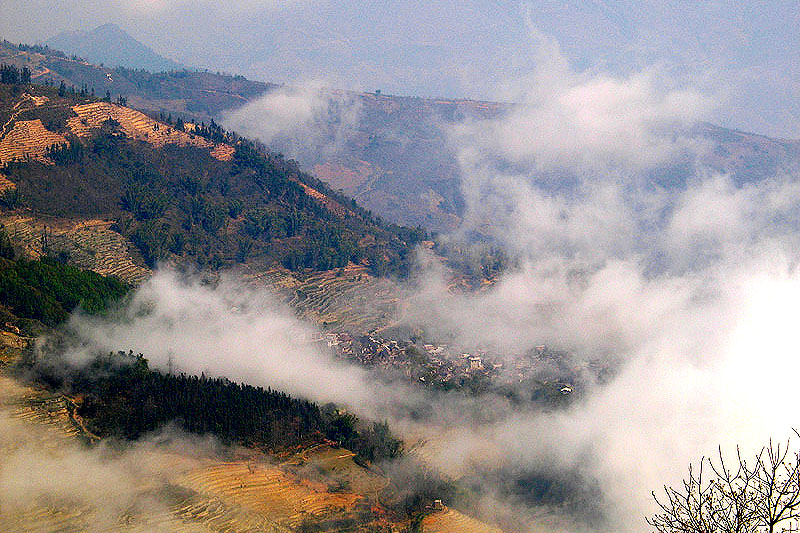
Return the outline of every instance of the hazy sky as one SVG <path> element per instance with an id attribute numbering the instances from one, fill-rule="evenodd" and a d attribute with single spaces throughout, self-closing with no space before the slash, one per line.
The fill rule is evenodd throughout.
<path id="1" fill-rule="evenodd" d="M 174 0 L 79 1 L 75 0 L 0 0 L 0 36 L 13 41 L 40 42 L 63 30 L 88 29 L 112 21 L 165 56 L 188 65 L 239 73 L 258 79 L 281 82 L 321 81 L 339 87 L 426 96 L 455 96 L 498 100 L 505 96 L 502 88 L 532 67 L 526 10 L 535 29 L 555 37 L 575 68 L 624 73 L 645 67 L 665 72 L 676 84 L 689 85 L 712 94 L 721 105 L 714 119 L 721 124 L 777 136 L 800 138 L 800 3 L 796 0 L 746 1 L 666 2 L 654 0 L 585 1 L 569 0 L 512 1 L 446 0 L 435 2 L 404 0 L 313 0 L 266 1 L 230 0 L 225 2 Z"/>
<path id="2" fill-rule="evenodd" d="M 799 7 L 797 2 L 600 2 L 366 2 L 289 2 L 133 1 L 106 3 L 0 0 L 0 34 L 11 40 L 37 41 L 65 29 L 88 29 L 111 20 L 174 61 L 276 81 L 326 82 L 336 86 L 409 94 L 502 98 L 527 103 L 498 119 L 457 124 L 447 138 L 457 152 L 465 204 L 464 230 L 486 229 L 519 264 L 490 289 L 469 295 L 448 292 L 448 279 L 435 268 L 420 270 L 404 320 L 452 333 L 466 345 L 498 347 L 504 353 L 523 353 L 540 343 L 619 366 L 612 380 L 588 387 L 573 409 L 550 412 L 511 412 L 496 424 L 467 427 L 447 444 L 447 461 L 468 466 L 488 448 L 503 451 L 517 472 L 552 468 L 596 481 L 619 523 L 609 531 L 643 531 L 642 516 L 651 511 L 650 491 L 680 478 L 688 462 L 738 442 L 748 451 L 799 426 L 792 381 L 800 370 L 796 317 L 800 312 L 800 183 L 796 173 L 780 172 L 765 180 L 743 184 L 692 163 L 685 182 L 669 190 L 650 186 L 652 171 L 665 164 L 699 160 L 713 146 L 691 135 L 690 124 L 703 119 L 769 134 L 800 138 Z M 181 369 L 208 371 L 286 388 L 289 392 L 358 406 L 375 398 L 416 398 L 406 392 L 377 394 L 361 369 L 344 369 L 304 347 L 292 347 L 292 328 L 307 329 L 273 299 L 224 284 L 216 291 L 161 273 L 142 288 L 133 302 L 152 307 L 150 316 L 133 311 L 123 324 L 77 321 L 103 350 L 134 348 L 148 354 L 156 364 L 174 360 Z M 268 138 L 299 123 L 313 125 L 328 109 L 313 92 L 286 90 L 260 106 L 272 113 L 262 128 Z M 539 179 L 545 170 L 575 177 L 573 189 L 553 192 Z M 445 415 L 470 411 L 442 408 Z"/>

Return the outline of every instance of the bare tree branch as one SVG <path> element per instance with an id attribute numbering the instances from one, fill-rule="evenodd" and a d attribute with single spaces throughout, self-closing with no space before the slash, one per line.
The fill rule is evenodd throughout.
<path id="1" fill-rule="evenodd" d="M 737 446 L 735 463 L 727 462 L 720 447 L 716 459 L 703 457 L 696 468 L 689 464 L 688 475 L 679 488 L 663 486 L 663 496 L 651 493 L 660 511 L 645 520 L 659 533 L 773 533 L 800 530 L 800 451 L 790 453 L 790 440 L 783 445 L 770 440 L 750 461 L 746 460 Z M 794 429 L 795 434 L 800 438 L 800 433 Z"/>

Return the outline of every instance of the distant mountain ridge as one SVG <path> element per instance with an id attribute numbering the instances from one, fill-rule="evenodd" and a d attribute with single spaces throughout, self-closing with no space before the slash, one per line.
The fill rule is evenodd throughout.
<path id="1" fill-rule="evenodd" d="M 326 271 L 358 264 L 379 276 L 407 273 L 412 247 L 425 237 L 423 231 L 384 224 L 351 200 L 327 188 L 323 183 L 300 171 L 296 163 L 262 149 L 247 139 L 230 135 L 213 123 L 208 125 L 156 120 L 130 108 L 61 87 L 2 83 L 0 87 L 0 170 L 15 199 L 1 198 L 3 207 L 25 209 L 30 215 L 111 220 L 119 224 L 118 233 L 132 242 L 150 269 L 162 260 L 188 261 L 200 268 L 245 265 L 262 271 L 282 267 L 290 271 Z"/>
<path id="2" fill-rule="evenodd" d="M 115 24 L 108 23 L 89 31 L 73 31 L 60 33 L 45 42 L 47 46 L 79 56 L 93 63 L 101 63 L 105 65 L 141 69 L 157 72 L 184 69 L 183 65 L 158 54 L 148 47 L 135 39 Z"/>
<path id="3" fill-rule="evenodd" d="M 298 159 L 301 166 L 335 190 L 339 190 L 384 219 L 406 225 L 419 225 L 429 230 L 446 232 L 459 227 L 464 207 L 457 157 L 447 140 L 446 127 L 463 119 L 481 119 L 498 117 L 512 108 L 514 104 L 458 100 L 429 99 L 372 93 L 348 93 L 344 95 L 360 107 L 358 122 L 346 141 L 338 144 L 334 152 L 320 151 Z M 98 94 L 124 95 L 131 106 L 157 116 L 219 122 L 225 114 L 279 89 L 279 85 L 211 72 L 187 70 L 157 73 L 98 65 L 65 57 L 53 49 L 0 42 L 0 61 L 31 69 L 33 81 L 86 87 Z M 759 180 L 775 174 L 800 168 L 800 141 L 773 138 L 699 123 L 692 130 L 692 135 L 712 142 L 716 148 L 705 156 L 703 163 L 713 170 L 730 175 L 737 184 Z M 660 186 L 678 185 L 686 174 L 688 160 L 654 171 L 653 181 Z M 278 143 L 273 143 L 272 150 L 285 151 Z"/>

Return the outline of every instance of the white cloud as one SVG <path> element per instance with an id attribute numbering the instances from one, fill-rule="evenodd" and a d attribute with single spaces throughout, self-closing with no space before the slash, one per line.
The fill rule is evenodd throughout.
<path id="1" fill-rule="evenodd" d="M 503 450 L 506 460 L 525 468 L 566 472 L 597 482 L 611 522 L 590 530 L 644 531 L 643 516 L 651 510 L 650 492 L 683 476 L 688 463 L 715 451 L 716 445 L 758 447 L 773 436 L 785 436 L 799 421 L 792 406 L 790 377 L 798 357 L 795 329 L 787 318 L 800 314 L 798 256 L 800 181 L 797 175 L 785 174 L 742 185 L 697 163 L 708 146 L 691 135 L 691 124 L 706 117 L 711 100 L 690 88 L 673 88 L 652 70 L 624 76 L 571 71 L 554 41 L 538 35 L 539 70 L 530 78 L 509 83 L 524 105 L 495 120 L 464 123 L 455 128 L 450 140 L 459 154 L 467 209 L 463 231 L 476 230 L 489 235 L 520 263 L 492 287 L 477 294 L 452 294 L 438 273 L 423 274 L 406 318 L 434 332 L 455 332 L 457 341 L 519 355 L 539 343 L 566 349 L 578 360 L 600 359 L 615 365 L 618 373 L 608 383 L 588 385 L 585 396 L 566 411 L 553 413 L 517 412 L 489 426 L 464 430 L 460 456 L 470 458 L 484 450 Z M 652 173 L 670 165 L 677 176 L 667 185 L 656 183 Z"/>
<path id="2" fill-rule="evenodd" d="M 3 407 L 0 411 L 0 449 L 3 455 L 0 471 L 0 500 L 3 506 L 0 515 L 0 529 L 7 531 L 40 530 L 45 527 L 83 527 L 90 531 L 144 530 L 165 531 L 165 517 L 171 515 L 170 503 L 160 494 L 187 466 L 194 464 L 195 457 L 211 457 L 222 448 L 211 439 L 185 435 L 170 428 L 129 445 L 114 447 L 102 444 L 89 448 L 55 431 L 49 431 L 44 427 L 14 419 Z M 123 525 L 124 516 L 133 518 L 129 528 Z M 181 524 L 176 517 L 172 527 Z M 174 461 L 178 453 L 183 461 Z M 48 523 L 48 515 L 54 520 Z"/>
<path id="3" fill-rule="evenodd" d="M 470 417 L 452 397 L 441 399 L 439 413 L 457 413 L 453 440 L 439 466 L 464 470 L 487 449 L 504 451 L 506 461 L 529 468 L 556 469 L 596 481 L 610 509 L 611 531 L 643 531 L 650 491 L 683 475 L 687 463 L 713 451 L 717 443 L 756 446 L 798 424 L 792 395 L 798 350 L 792 319 L 800 313 L 797 231 L 799 189 L 797 175 L 784 175 L 745 185 L 695 166 L 696 156 L 708 147 L 690 134 L 690 125 L 709 116 L 713 100 L 690 87 L 677 87 L 655 69 L 620 76 L 572 70 L 555 41 L 533 31 L 538 69 L 530 76 L 508 82 L 508 97 L 523 104 L 500 119 L 464 123 L 453 129 L 451 142 L 459 152 L 467 210 L 464 230 L 486 231 L 521 264 L 491 288 L 475 295 L 453 295 L 435 270 L 423 274 L 404 318 L 435 331 L 455 332 L 460 342 L 518 354 L 541 343 L 570 350 L 576 360 L 600 358 L 620 366 L 608 384 L 588 384 L 583 399 L 564 412 L 547 413 L 513 410 L 505 403 L 491 425 L 457 424 Z M 374 399 L 416 403 L 427 399 L 398 388 L 376 389 L 363 370 L 343 366 L 297 340 L 307 329 L 271 298 L 225 280 L 216 291 L 162 272 L 142 288 L 122 323 L 78 320 L 73 324 L 94 347 L 142 351 L 161 369 L 171 360 L 184 371 L 209 373 L 271 386 L 321 401 L 337 400 L 374 413 Z M 331 128 L 340 143 L 358 123 L 359 108 L 324 91 L 282 88 L 224 118 L 226 127 L 287 147 L 291 155 L 328 150 Z M 685 163 L 673 189 L 653 184 L 650 171 L 677 162 Z M 440 426 L 422 428 L 435 434 Z"/>
<path id="4" fill-rule="evenodd" d="M 636 171 L 666 162 L 685 151 L 697 149 L 697 142 L 685 130 L 697 121 L 709 117 L 713 109 L 713 100 L 699 92 L 685 88 L 667 88 L 668 79 L 651 69 L 620 77 L 594 72 L 574 72 L 554 39 L 531 27 L 534 45 L 532 52 L 537 67 L 530 74 L 505 83 L 505 99 L 519 103 L 508 115 L 496 120 L 464 124 L 453 132 L 457 145 L 471 145 L 477 156 L 488 153 L 514 164 L 523 164 L 541 171 L 560 169 L 585 173 L 615 170 L 625 172 Z"/>
<path id="5" fill-rule="evenodd" d="M 250 137 L 259 139 L 270 147 L 285 153 L 290 157 L 313 161 L 322 156 L 329 156 L 340 150 L 358 125 L 361 109 L 361 105 L 354 94 L 324 89 L 315 84 L 302 87 L 282 87 L 271 91 L 260 98 L 237 109 L 224 114 L 221 121 L 226 128 Z"/>
<path id="6" fill-rule="evenodd" d="M 82 343 L 82 348 L 71 352 L 71 358 L 79 363 L 96 353 L 132 349 L 145 355 L 155 368 L 166 369 L 172 366 L 175 370 L 197 375 L 223 376 L 236 381 L 272 387 L 302 397 L 322 402 L 335 400 L 351 406 L 368 406 L 369 387 L 365 370 L 338 362 L 312 342 L 316 329 L 296 319 L 290 309 L 279 302 L 267 291 L 246 287 L 232 278 L 225 278 L 214 288 L 192 279 L 184 279 L 169 270 L 162 270 L 149 279 L 137 292 L 121 316 L 110 320 L 74 317 L 70 325 Z"/>

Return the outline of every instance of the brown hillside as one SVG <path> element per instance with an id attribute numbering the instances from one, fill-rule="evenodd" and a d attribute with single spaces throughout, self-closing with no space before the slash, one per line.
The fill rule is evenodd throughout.
<path id="1" fill-rule="evenodd" d="M 447 125 L 457 123 L 463 118 L 480 120 L 496 118 L 512 108 L 510 104 L 462 100 L 414 98 L 371 93 L 351 93 L 332 91 L 333 96 L 357 100 L 360 108 L 359 124 L 348 141 L 334 151 L 312 150 L 297 156 L 298 161 L 335 190 L 340 189 L 383 218 L 398 223 L 424 226 L 429 230 L 448 231 L 458 227 L 464 209 L 457 157 L 447 139 Z M 113 94 L 123 94 L 137 108 L 199 121 L 220 120 L 224 112 L 255 100 L 279 86 L 231 76 L 189 71 L 153 74 L 123 69 L 111 69 L 68 58 L 53 51 L 24 51 L 8 43 L 0 43 L 0 60 L 19 66 L 27 65 L 37 80 L 58 83 L 63 80 L 69 85 L 94 87 L 98 95 L 108 90 Z M 737 184 L 763 179 L 788 170 L 793 171 L 800 165 L 800 142 L 762 137 L 705 124 L 696 128 L 697 141 L 707 142 L 715 148 L 703 157 L 702 164 L 731 176 Z M 678 184 L 685 173 L 681 167 L 659 170 L 661 185 Z M 278 151 L 288 148 L 276 145 L 270 147 Z M 246 135 L 253 132 L 237 131 Z"/>
<path id="2" fill-rule="evenodd" d="M 102 496 L 76 490 L 69 498 L 58 497 L 67 477 L 54 483 L 43 481 L 35 486 L 39 497 L 4 502 L 0 516 L 0 531 L 122 531 L 137 532 L 166 531 L 244 532 L 339 531 L 344 532 L 401 531 L 404 523 L 390 519 L 385 511 L 357 492 L 342 489 L 333 472 L 323 474 L 296 467 L 295 463 L 308 459 L 303 453 L 284 462 L 245 450 L 229 450 L 222 455 L 205 448 L 183 454 L 169 447 L 149 446 L 126 456 L 136 464 L 130 469 L 131 485 L 122 494 L 131 504 L 122 512 L 109 513 L 98 505 L 108 502 Z M 27 340 L 12 333 L 0 332 L 0 421 L 6 432 L 0 434 L 0 463 L 12 467 L 19 464 L 19 457 L 35 457 L 45 465 L 72 464 L 69 459 L 92 453 L 79 442 L 93 439 L 73 409 L 82 400 L 17 382 L 6 375 L 6 366 L 19 357 Z M 382 484 L 384 480 L 354 464 L 348 450 L 332 449 L 339 462 L 350 461 L 350 470 L 364 473 L 348 472 L 344 482 L 354 477 L 374 476 Z M 111 462 L 101 474 L 118 473 Z M 97 466 L 90 464 L 86 475 L 95 475 Z"/>
<path id="3" fill-rule="evenodd" d="M 16 184 L 11 181 L 6 177 L 0 174 L 0 194 L 8 190 L 16 189 Z"/>
<path id="4" fill-rule="evenodd" d="M 340 217 L 345 217 L 348 211 L 341 204 L 317 190 L 303 183 L 298 181 L 300 185 L 305 191 L 307 195 L 313 198 L 331 212 Z"/>
<path id="5" fill-rule="evenodd" d="M 26 257 L 34 259 L 43 256 L 43 236 L 47 235 L 48 246 L 51 253 L 65 253 L 72 263 L 81 268 L 88 269 L 104 275 L 113 276 L 130 283 L 139 283 L 149 276 L 151 270 L 143 266 L 128 240 L 118 233 L 110 229 L 112 221 L 94 220 L 39 219 L 30 216 L 14 215 L 0 216 L 0 222 L 16 246 Z"/>
<path id="6" fill-rule="evenodd" d="M 455 510 L 448 509 L 431 515 L 425 518 L 422 523 L 424 533 L 449 533 L 453 532 L 466 533 L 502 533 L 502 530 L 488 525 Z"/>
<path id="7" fill-rule="evenodd" d="M 132 138 L 150 143 L 156 147 L 161 147 L 167 144 L 175 144 L 183 146 L 191 146 L 210 149 L 212 156 L 221 161 L 230 161 L 235 150 L 232 146 L 224 144 L 215 144 L 201 137 L 181 131 L 157 121 L 138 111 L 106 102 L 95 102 L 90 104 L 78 105 L 72 108 L 77 116 L 70 119 L 67 123 L 68 128 L 77 136 L 84 137 L 88 135 L 90 130 L 101 127 L 103 123 L 109 119 L 117 121 L 125 134 Z"/>
<path id="8" fill-rule="evenodd" d="M 207 497 L 217 498 L 229 505 L 240 507 L 263 517 L 292 531 L 306 520 L 318 521 L 337 516 L 342 517 L 348 515 L 360 497 L 352 492 L 329 492 L 324 484 L 299 477 L 276 467 L 244 461 L 225 463 L 218 463 L 191 472 L 176 482 Z"/>
<path id="9" fill-rule="evenodd" d="M 17 121 L 6 135 L 0 141 L 0 163 L 6 163 L 15 159 L 20 160 L 28 158 L 36 159 L 44 162 L 48 162 L 46 155 L 48 150 L 52 145 L 65 143 L 66 139 L 62 135 L 47 130 L 40 119 L 25 121 Z"/>
<path id="10" fill-rule="evenodd" d="M 168 125 L 157 121 L 138 111 L 125 107 L 106 102 L 93 102 L 72 106 L 71 110 L 76 115 L 67 120 L 67 131 L 79 137 L 87 137 L 91 129 L 100 128 L 105 121 L 112 119 L 118 122 L 123 132 L 129 137 L 146 142 L 156 147 L 172 144 L 208 149 L 213 157 L 222 161 L 230 161 L 236 149 L 228 144 L 215 144 L 199 136 L 176 129 Z M 21 115 L 35 108 L 57 108 L 68 109 L 63 103 L 52 103 L 48 97 L 24 94 L 11 108 L 10 116 L 0 131 L 0 165 L 15 160 L 30 158 L 46 163 L 50 163 L 46 155 L 49 148 L 53 145 L 67 143 L 66 138 L 59 133 L 49 130 L 40 119 L 26 120 L 17 120 Z"/>

